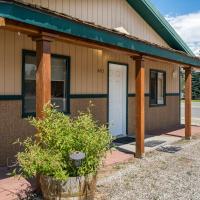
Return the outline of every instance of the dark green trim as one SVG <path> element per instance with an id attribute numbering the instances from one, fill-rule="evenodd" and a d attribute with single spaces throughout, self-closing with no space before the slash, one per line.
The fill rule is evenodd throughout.
<path id="1" fill-rule="evenodd" d="M 61 55 L 55 54 L 51 54 L 51 57 L 54 58 L 61 58 L 66 59 L 66 86 L 67 84 L 66 91 L 66 97 L 65 97 L 67 101 L 66 104 L 67 112 L 63 112 L 66 114 L 70 114 L 70 57 L 68 56 Z M 34 113 L 25 113 L 24 103 L 25 101 L 24 97 L 25 87 L 24 89 L 25 83 L 24 84 L 25 80 L 25 56 L 29 55 L 36 56 L 36 52 L 31 50 L 24 50 L 23 48 L 22 53 L 22 117 L 34 116 L 36 115 L 34 111 Z"/>
<path id="2" fill-rule="evenodd" d="M 70 96 L 71 80 L 71 60 L 70 56 L 64 56 L 64 57 L 66 60 L 66 77 L 67 75 L 66 80 L 66 85 L 67 83 L 66 91 L 67 107 L 67 113 L 65 114 L 69 114 L 71 113 L 70 100 Z"/>
<path id="3" fill-rule="evenodd" d="M 181 125 L 181 68 L 179 68 L 179 125 Z"/>
<path id="4" fill-rule="evenodd" d="M 166 96 L 178 96 L 181 94 L 177 93 L 166 93 Z M 136 97 L 136 94 L 134 93 L 130 93 L 129 92 L 128 97 Z M 149 97 L 151 95 L 149 93 L 145 93 L 145 97 Z"/>
<path id="5" fill-rule="evenodd" d="M 136 12 L 138 12 L 141 17 L 158 33 L 168 44 L 170 46 L 174 49 L 178 50 L 183 51 L 193 56 L 194 56 L 194 54 L 184 41 L 181 38 L 177 33 L 167 21 L 154 6 L 149 0 L 127 0 L 127 1 Z"/>
<path id="6" fill-rule="evenodd" d="M 25 113 L 25 95 L 24 97 L 25 89 L 25 56 L 29 55 L 34 56 L 36 56 L 36 53 L 34 51 L 28 50 L 23 49 L 22 52 L 22 82 L 21 80 L 22 84 L 21 86 L 22 88 L 22 118 L 26 118 L 30 116 L 31 116 L 35 117 L 36 115 L 35 111 L 34 113 Z"/>
<path id="7" fill-rule="evenodd" d="M 129 92 L 128 97 L 136 97 L 136 94 L 132 93 L 130 93 Z"/>
<path id="8" fill-rule="evenodd" d="M 166 71 L 162 70 L 154 69 L 150 69 L 149 76 L 149 107 L 155 107 L 166 106 Z M 163 87 L 164 97 L 164 103 L 162 104 L 158 104 L 158 102 L 156 99 L 157 103 L 155 104 L 151 104 L 151 97 L 150 99 L 151 93 L 150 95 L 151 87 L 151 72 L 162 73 L 163 73 L 164 77 L 164 83 Z"/>
<path id="9" fill-rule="evenodd" d="M 109 68 L 110 64 L 115 64 L 122 65 L 126 66 L 126 135 L 128 135 L 128 81 L 129 75 L 128 77 L 129 73 L 128 75 L 129 69 L 129 65 L 126 63 L 112 61 L 108 61 L 107 68 L 107 91 L 108 95 L 107 102 L 107 122 L 109 125 Z"/>
<path id="10" fill-rule="evenodd" d="M 71 99 L 76 98 L 108 98 L 108 95 L 106 94 L 71 94 L 70 97 Z"/>
<path id="11" fill-rule="evenodd" d="M 0 95 L 0 101 L 3 100 L 1 101 L 8 100 L 22 100 L 22 95 Z"/>
<path id="12" fill-rule="evenodd" d="M 180 94 L 178 93 L 166 93 L 166 96 L 180 96 Z"/>
<path id="13" fill-rule="evenodd" d="M 9 1 L 0 1 L 0 16 L 6 18 L 45 29 L 58 32 L 81 39 L 101 44 L 112 47 L 116 47 L 135 52 L 145 55 L 148 55 L 153 57 L 157 57 L 169 60 L 186 64 L 192 66 L 200 67 L 200 59 L 184 54 L 164 48 L 161 48 L 155 45 L 126 36 L 107 30 L 88 24 L 70 18 L 66 18 L 57 15 L 52 12 L 50 12 L 18 3 Z M 139 0 L 135 1 L 133 2 L 138 2 Z"/>
<path id="14" fill-rule="evenodd" d="M 35 117 L 36 117 L 36 112 L 31 112 L 33 113 L 28 112 L 30 113 L 22 113 L 22 118 Z"/>

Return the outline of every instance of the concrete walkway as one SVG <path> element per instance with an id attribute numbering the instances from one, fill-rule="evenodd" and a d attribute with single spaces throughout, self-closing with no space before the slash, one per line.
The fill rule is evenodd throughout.
<path id="1" fill-rule="evenodd" d="M 181 140 L 184 138 L 185 132 L 185 130 L 183 126 L 181 127 L 175 127 L 170 130 L 171 129 L 165 130 L 159 130 L 151 132 L 145 135 L 145 153 L 148 153 L 160 147 L 172 144 Z M 107 156 L 104 163 L 105 166 L 130 161 L 128 160 L 133 159 L 135 151 L 135 141 L 131 143 L 122 145 L 120 144 L 116 144 L 116 147 L 110 152 L 108 152 Z M 200 126 L 192 126 L 192 132 L 193 136 L 200 134 Z"/>
<path id="2" fill-rule="evenodd" d="M 107 172 L 108 175 L 103 175 L 98 179 L 97 188 L 97 193 L 96 195 L 98 200 L 123 200 L 121 199 L 130 200 L 200 200 L 200 172 L 199 168 L 200 164 L 200 134 L 193 137 L 192 141 L 182 140 L 177 142 L 165 148 L 160 148 L 153 152 L 146 155 L 144 159 L 135 159 L 128 163 L 114 166 L 114 169 Z"/>

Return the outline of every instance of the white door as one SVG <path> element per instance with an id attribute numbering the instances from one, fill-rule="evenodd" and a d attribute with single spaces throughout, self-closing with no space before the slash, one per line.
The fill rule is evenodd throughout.
<path id="1" fill-rule="evenodd" d="M 115 136 L 126 135 L 126 107 L 127 101 L 126 103 L 127 95 L 127 66 L 125 65 L 118 64 L 114 64 L 110 63 L 109 66 L 109 129 L 112 135 Z"/>

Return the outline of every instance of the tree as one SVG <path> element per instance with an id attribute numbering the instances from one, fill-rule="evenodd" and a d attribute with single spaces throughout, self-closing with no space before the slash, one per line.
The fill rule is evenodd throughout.
<path id="1" fill-rule="evenodd" d="M 197 72 L 193 71 L 192 74 L 192 99 L 200 99 L 200 72 Z M 180 73 L 180 84 L 181 93 L 182 95 L 180 96 L 184 98 L 185 88 L 185 75 L 184 70 L 181 70 Z"/>
<path id="2" fill-rule="evenodd" d="M 192 99 L 200 99 L 200 72 L 194 72 L 193 70 L 192 75 Z"/>

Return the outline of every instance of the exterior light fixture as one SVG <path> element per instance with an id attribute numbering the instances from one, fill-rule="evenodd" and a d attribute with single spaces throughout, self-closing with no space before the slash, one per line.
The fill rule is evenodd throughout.
<path id="1" fill-rule="evenodd" d="M 178 76 L 178 72 L 175 68 L 172 73 L 173 78 L 177 78 Z"/>
<path id="2" fill-rule="evenodd" d="M 69 156 L 71 160 L 72 161 L 74 166 L 76 167 L 80 167 L 82 162 L 83 161 L 85 157 L 85 153 L 78 151 L 71 153 Z"/>

